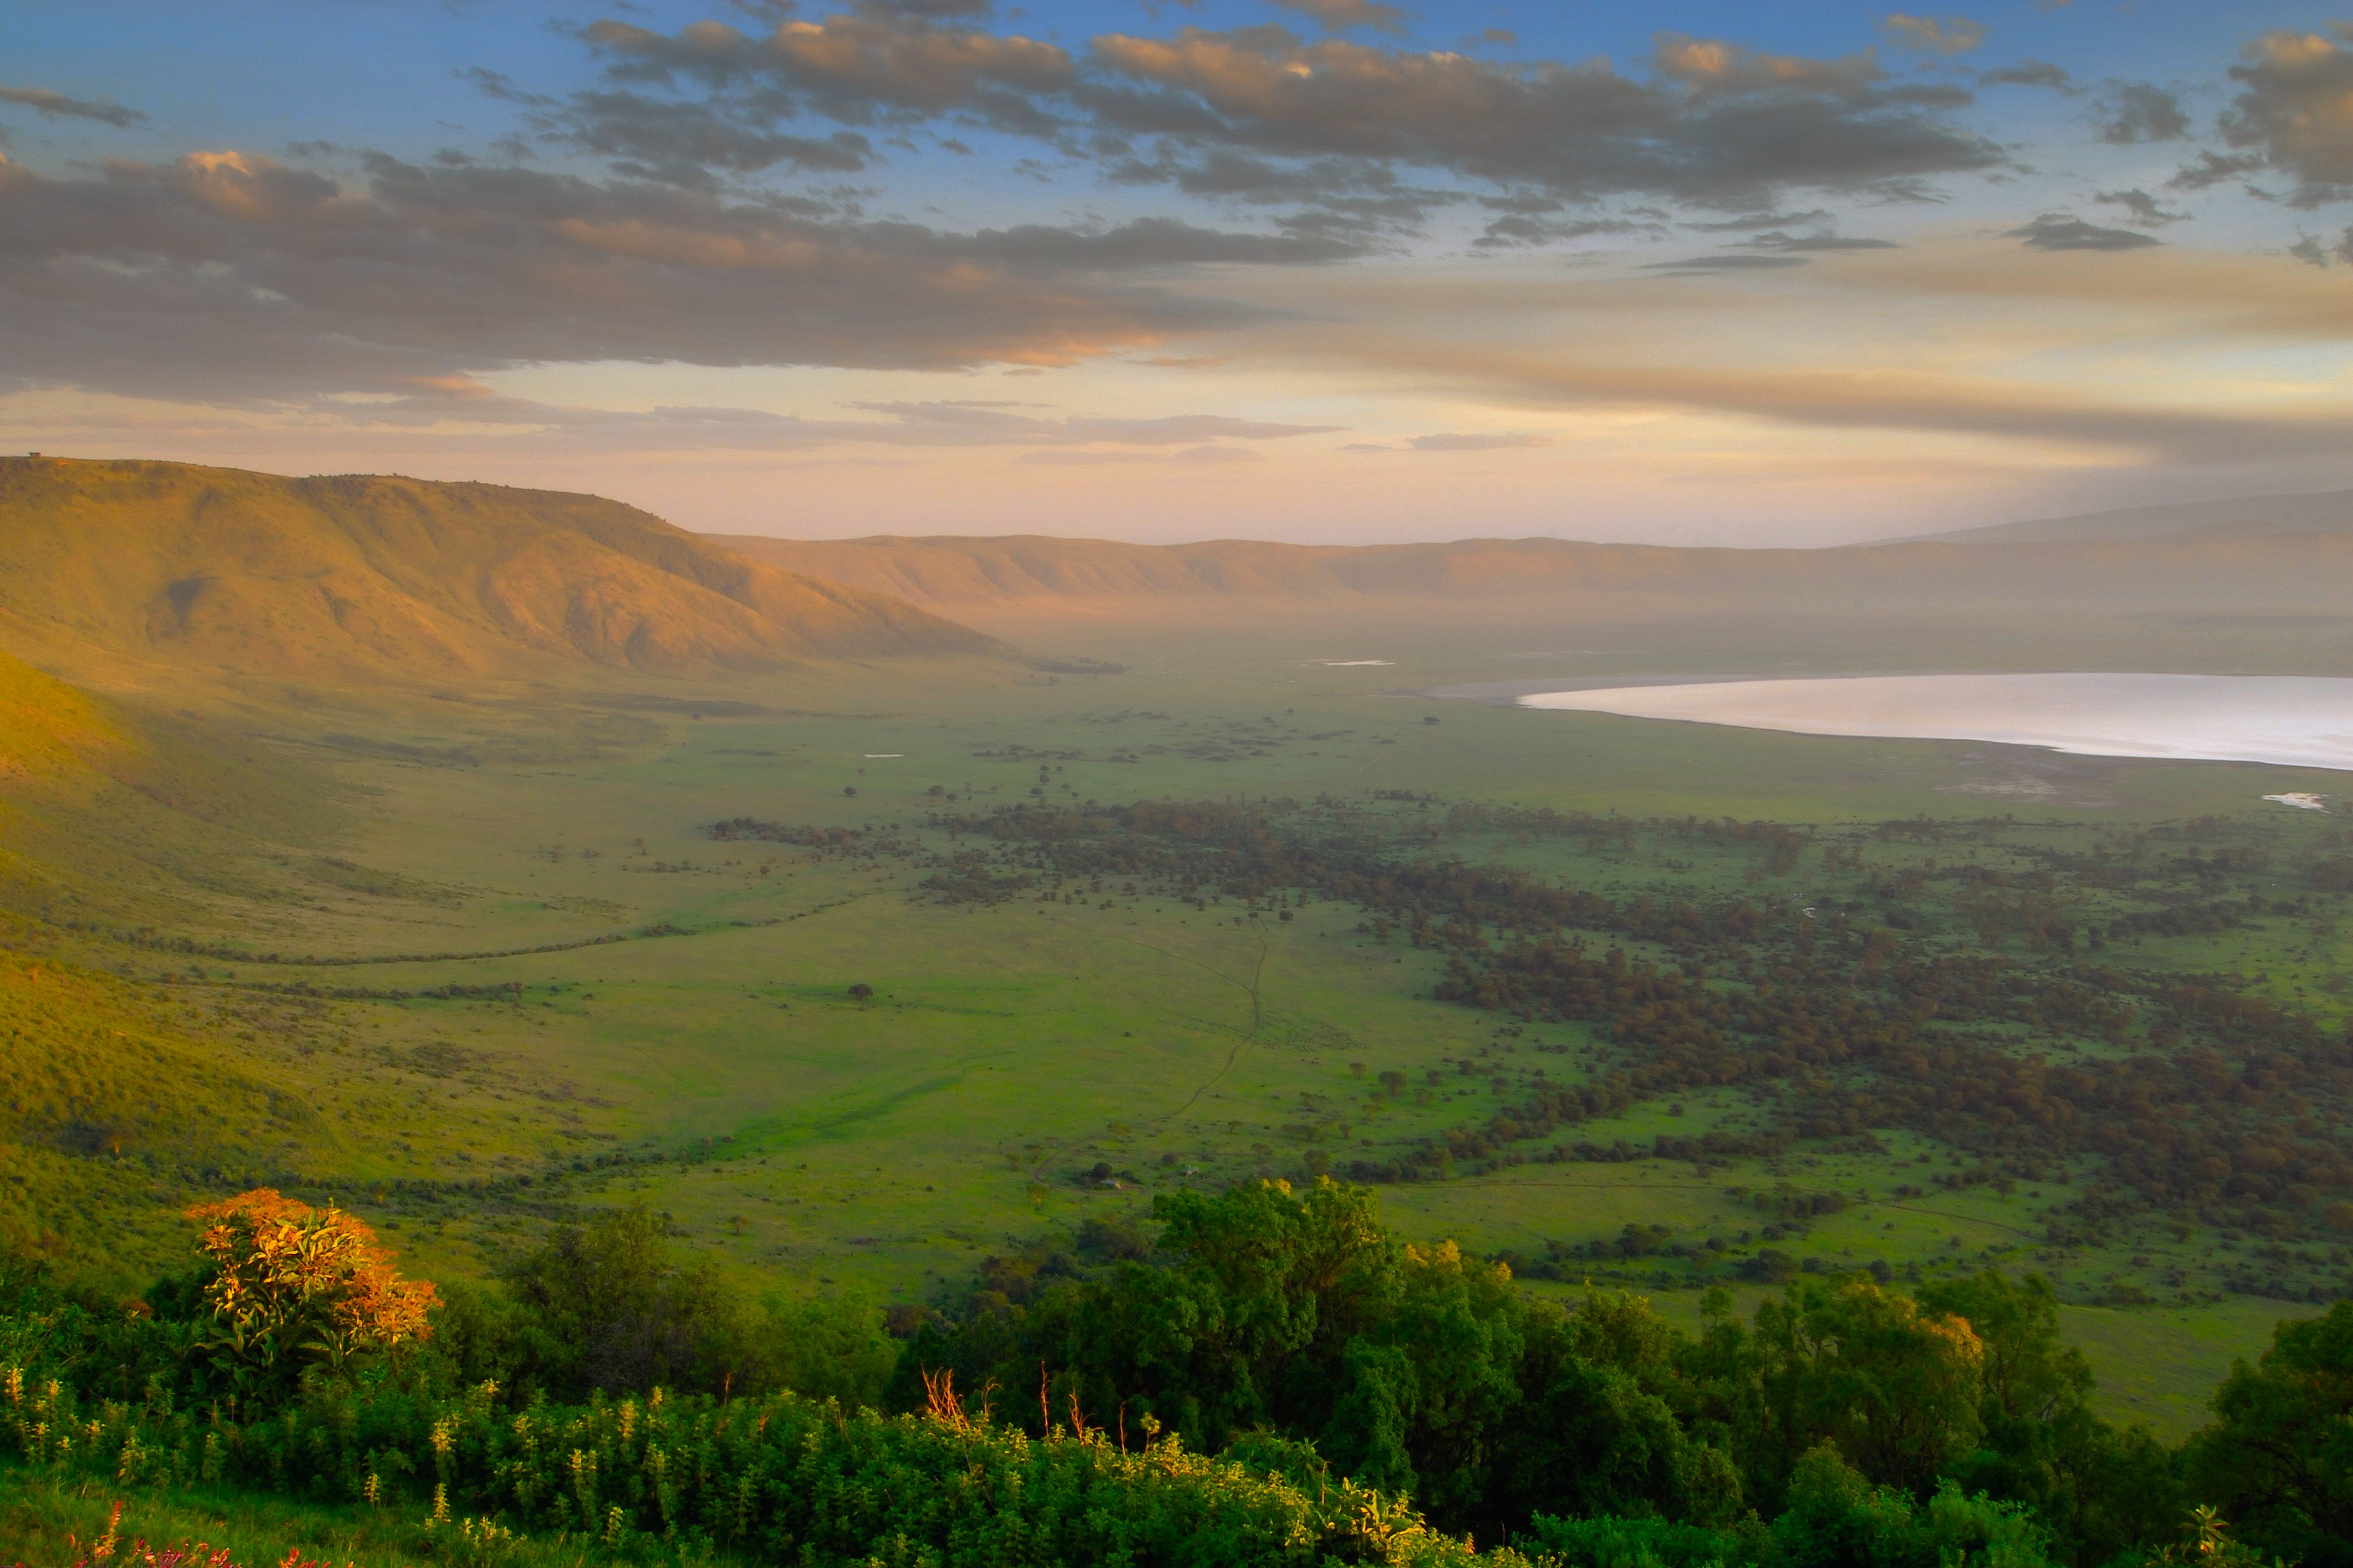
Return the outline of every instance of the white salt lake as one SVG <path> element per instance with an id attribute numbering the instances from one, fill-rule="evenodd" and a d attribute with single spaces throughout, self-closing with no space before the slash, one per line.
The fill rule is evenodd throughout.
<path id="1" fill-rule="evenodd" d="M 2026 745 L 2090 755 L 2250 762 L 2353 771 L 2353 679 L 2285 676 L 2216 676 L 2122 673 L 2038 673 L 1785 679 L 1579 689 L 1522 696 L 1522 706 L 1833 736 L 1960 740 Z"/>

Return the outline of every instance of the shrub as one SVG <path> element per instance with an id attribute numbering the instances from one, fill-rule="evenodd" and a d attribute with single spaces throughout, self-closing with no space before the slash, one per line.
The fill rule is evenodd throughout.
<path id="1" fill-rule="evenodd" d="M 276 1386 L 309 1366 L 340 1373 L 355 1355 L 428 1336 L 427 1313 L 438 1299 L 431 1282 L 402 1280 L 368 1226 L 338 1208 L 316 1209 L 264 1187 L 188 1211 L 188 1216 L 206 1223 L 199 1242 L 214 1270 L 200 1293 L 209 1316 L 201 1331 L 200 1353 L 239 1393 Z"/>
<path id="2" fill-rule="evenodd" d="M 1894 1488 L 1874 1488 L 1826 1444 L 1805 1454 L 1793 1471 L 1788 1509 L 1771 1526 L 1773 1553 L 1790 1568 L 2041 1568 L 2049 1562 L 2047 1535 L 2020 1505 L 1963 1495 L 1950 1480 L 1942 1481 L 1924 1506 Z"/>
<path id="3" fill-rule="evenodd" d="M 1757 1562 L 1764 1544 L 1757 1537 L 1654 1519 L 1635 1519 L 1609 1516 L 1588 1519 L 1566 1519 L 1538 1514 L 1516 1544 L 1566 1568 L 1741 1568 Z"/>
<path id="4" fill-rule="evenodd" d="M 744 1380 L 753 1364 L 752 1331 L 744 1303 L 723 1284 L 708 1259 L 682 1260 L 673 1255 L 660 1218 L 641 1208 L 604 1212 L 584 1225 L 559 1226 L 543 1247 L 510 1266 L 501 1280 L 524 1311 L 511 1354 L 511 1374 L 559 1398 L 583 1398 L 593 1391 L 646 1394 L 658 1385 L 719 1392 Z"/>
<path id="5" fill-rule="evenodd" d="M 2047 1568 L 2052 1561 L 2047 1536 L 2023 1508 L 1980 1496 L 1969 1497 L 1946 1480 L 1923 1505 L 1896 1489 L 1874 1488 L 1826 1445 L 1807 1453 L 1795 1467 L 1787 1510 L 1767 1528 L 1752 1517 L 1728 1529 L 1705 1529 L 1663 1520 L 1609 1517 L 1567 1519 L 1538 1515 L 1515 1544 L 1562 1568 Z"/>

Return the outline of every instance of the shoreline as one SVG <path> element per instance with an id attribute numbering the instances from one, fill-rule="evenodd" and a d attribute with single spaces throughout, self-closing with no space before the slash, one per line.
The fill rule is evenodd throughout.
<path id="1" fill-rule="evenodd" d="M 2065 755 L 2138 762 L 2231 763 L 2344 773 L 2353 771 L 2353 755 L 2342 755 L 2346 737 L 2335 728 L 2291 714 L 2285 723 L 2305 725 L 2306 742 L 2283 746 L 2279 735 L 2238 733 L 2192 707 L 2182 714 L 2131 712 L 2138 705 L 2118 698 L 2086 709 L 2080 700 L 2056 701 L 2052 715 L 2072 714 L 2079 722 L 2040 735 L 1991 733 L 1967 700 L 1947 713 L 1944 732 L 1933 718 L 1880 720 L 1876 714 L 1821 712 L 1807 717 L 1767 706 L 1743 713 L 1736 701 L 1731 710 L 1618 711 L 1617 716 L 1826 738 L 1940 742 L 2030 749 Z M 1477 681 L 1424 689 L 1410 695 L 1538 710 L 1610 713 L 1617 710 L 1598 705 L 1531 703 L 1529 699 L 1621 689 L 1659 689 L 1688 690 L 1717 685 L 1819 686 L 1848 680 L 2144 680 L 2147 679 L 2312 681 L 2353 688 L 2353 681 L 2341 677 L 2239 677 L 2115 671 L 1978 673 L 1951 672 L 1871 677 L 1841 672 L 1798 676 L 1714 673 L 1671 677 L 1623 675 Z M 2206 735 L 2195 751 L 2169 750 L 2156 737 L 2182 730 Z M 2313 737 L 2327 742 L 2316 756 L 2308 749 Z M 2105 707 L 2108 711 L 2084 724 L 2080 721 Z M 2121 734 L 2108 725 L 2124 719 Z"/>

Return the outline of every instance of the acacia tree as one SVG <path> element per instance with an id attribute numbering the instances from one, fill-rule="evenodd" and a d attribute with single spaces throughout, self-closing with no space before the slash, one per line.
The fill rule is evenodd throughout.
<path id="1" fill-rule="evenodd" d="M 2243 1528 L 2250 1545 L 2333 1568 L 2353 1561 L 2353 1301 L 2340 1301 L 2322 1317 L 2282 1322 L 2275 1327 L 2272 1344 L 2253 1366 L 2239 1360 L 2211 1402 L 2216 1419 L 2190 1439 L 2186 1458 L 2197 1492 Z"/>
<path id="2" fill-rule="evenodd" d="M 1930 1310 L 1910 1299 L 1883 1292 L 1869 1279 L 1857 1276 L 1829 1282 L 1793 1280 L 1784 1300 L 1761 1304 L 1751 1342 L 1766 1421 L 1757 1459 L 1762 1469 L 1777 1456 L 1794 1458 L 1826 1441 L 1872 1483 L 1920 1491 L 1936 1473 L 1975 1448 L 1982 1434 L 1984 1342 L 1966 1319 Z"/>
<path id="3" fill-rule="evenodd" d="M 311 1367 L 342 1372 L 357 1354 L 429 1336 L 427 1314 L 438 1300 L 433 1283 L 402 1279 L 368 1226 L 332 1205 L 321 1210 L 265 1187 L 186 1211 L 206 1226 L 198 1243 L 216 1270 L 202 1290 L 210 1313 L 198 1350 L 241 1393 L 284 1381 Z"/>

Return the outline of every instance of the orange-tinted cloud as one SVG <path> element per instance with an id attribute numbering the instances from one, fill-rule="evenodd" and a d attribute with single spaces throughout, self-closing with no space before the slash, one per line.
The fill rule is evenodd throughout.
<path id="1" fill-rule="evenodd" d="M 2271 165 L 2294 176 L 2298 184 L 2292 200 L 2309 206 L 2353 195 L 2353 51 L 2345 47 L 2353 37 L 2353 24 L 2339 23 L 2335 37 L 2283 30 L 2266 33 L 2248 47 L 2245 59 L 2229 72 L 2244 88 L 2221 124 L 2227 141 L 2235 147 L 2257 149 Z"/>

